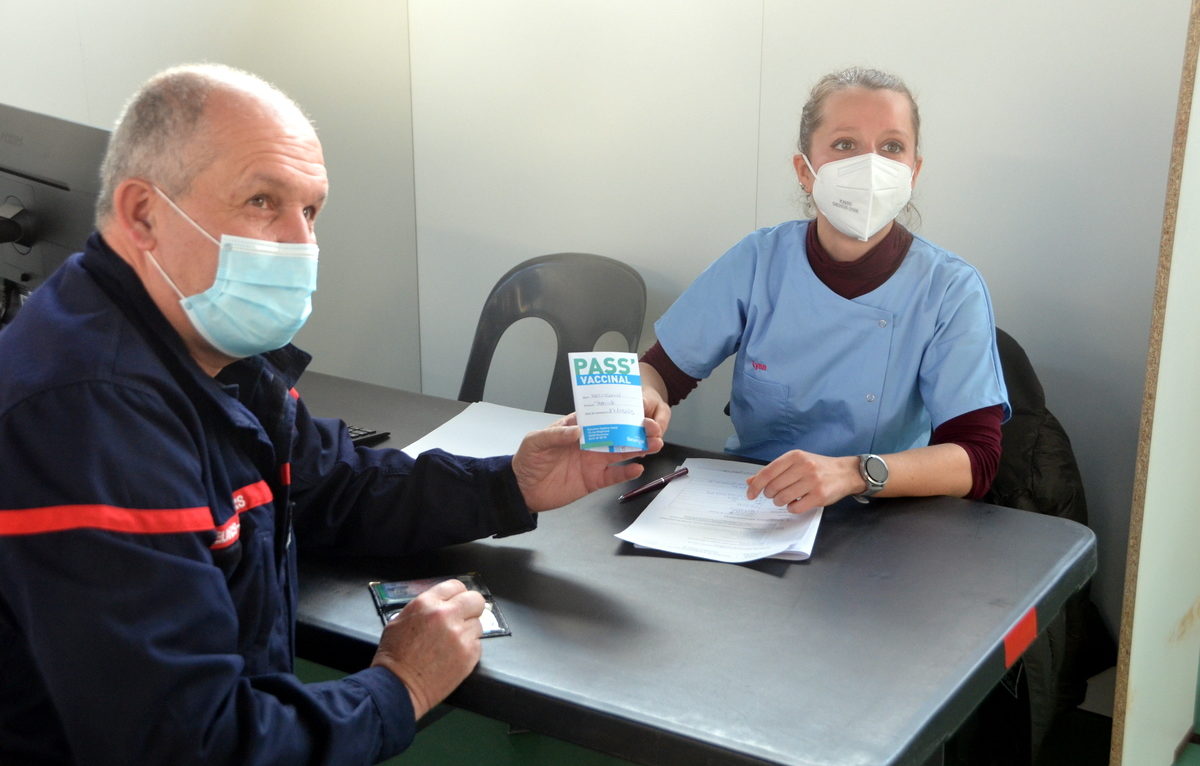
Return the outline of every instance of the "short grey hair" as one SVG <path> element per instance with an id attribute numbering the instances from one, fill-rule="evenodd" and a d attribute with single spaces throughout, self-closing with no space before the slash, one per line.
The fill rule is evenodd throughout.
<path id="1" fill-rule="evenodd" d="M 308 120 L 298 105 L 278 88 L 249 72 L 218 64 L 189 64 L 168 69 L 150 78 L 128 101 L 114 127 L 100 171 L 101 188 L 96 207 L 96 226 L 101 228 L 112 215 L 115 189 L 128 178 L 142 178 L 154 183 L 173 198 L 186 193 L 196 175 L 213 161 L 212 147 L 207 141 L 198 141 L 206 126 L 205 116 L 208 99 L 214 92 L 235 92 L 244 94 L 286 112 L 293 112 Z"/>
<path id="2" fill-rule="evenodd" d="M 898 76 L 875 69 L 860 67 L 852 67 L 823 76 L 813 88 L 801 114 L 798 148 L 806 157 L 810 152 L 812 135 L 822 122 L 825 101 L 834 93 L 856 87 L 872 90 L 891 90 L 906 97 L 911 109 L 914 137 L 914 151 L 919 148 L 920 117 L 917 104 L 910 90 Z"/>

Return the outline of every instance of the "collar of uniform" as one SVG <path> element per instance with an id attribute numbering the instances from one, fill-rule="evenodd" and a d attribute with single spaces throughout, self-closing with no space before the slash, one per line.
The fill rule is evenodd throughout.
<path id="1" fill-rule="evenodd" d="M 156 345 L 160 356 L 165 353 L 189 367 L 198 375 L 204 375 L 188 354 L 181 338 L 160 311 L 131 267 L 108 245 L 99 232 L 93 232 L 86 244 L 80 263 L 114 304 L 119 307 L 143 334 Z"/>
<path id="2" fill-rule="evenodd" d="M 817 235 L 816 220 L 809 222 L 805 244 L 809 263 L 813 271 L 824 284 L 843 298 L 852 299 L 872 291 L 888 280 L 900 266 L 912 242 L 913 235 L 898 222 L 894 222 L 885 237 L 862 256 L 854 261 L 842 262 L 834 260 L 821 244 Z"/>

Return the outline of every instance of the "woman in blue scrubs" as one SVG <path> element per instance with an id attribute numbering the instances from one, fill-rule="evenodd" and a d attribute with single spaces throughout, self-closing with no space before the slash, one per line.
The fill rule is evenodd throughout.
<path id="1" fill-rule="evenodd" d="M 748 497 L 764 495 L 798 513 L 848 497 L 945 495 L 979 497 L 990 487 L 1000 456 L 1000 425 L 1010 414 L 997 350 L 991 300 L 980 273 L 962 259 L 913 234 L 894 219 L 907 205 L 921 166 L 918 107 L 901 80 L 878 70 L 851 68 L 820 79 L 802 112 L 795 172 L 815 211 L 815 217 L 754 231 L 707 268 L 655 324 L 658 342 L 641 359 L 647 412 L 666 426 L 670 409 L 727 357 L 736 354 L 729 413 L 736 431 L 725 447 L 730 454 L 770 462 L 748 482 Z"/>

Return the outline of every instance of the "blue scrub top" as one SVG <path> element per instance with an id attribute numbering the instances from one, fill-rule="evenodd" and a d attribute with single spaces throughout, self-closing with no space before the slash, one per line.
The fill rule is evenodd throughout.
<path id="1" fill-rule="evenodd" d="M 879 288 L 850 300 L 831 291 L 812 271 L 804 244 L 809 221 L 792 221 L 751 233 L 705 270 L 654 326 L 660 344 L 680 369 L 695 378 L 705 378 L 727 357 L 736 353 L 730 410 L 736 433 L 726 444 L 727 453 L 769 461 L 794 448 L 830 456 L 896 452 L 927 445 L 933 428 L 958 415 L 1002 403 L 1005 421 L 1011 415 L 996 345 L 993 313 L 989 293 L 979 272 L 963 260 L 916 235 L 899 269 Z"/>

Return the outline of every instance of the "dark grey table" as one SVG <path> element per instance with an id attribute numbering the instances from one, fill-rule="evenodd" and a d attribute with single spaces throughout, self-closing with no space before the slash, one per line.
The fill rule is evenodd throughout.
<path id="1" fill-rule="evenodd" d="M 937 763 L 942 745 L 999 680 L 1029 640 L 1095 572 L 1095 535 L 1071 521 L 950 498 L 840 504 L 826 509 L 812 560 L 792 563 L 769 561 L 732 565 L 639 550 L 613 536 L 635 518 L 650 498 L 619 505 L 616 497 L 635 483 L 604 489 L 563 509 L 542 514 L 536 532 L 461 545 L 406 560 L 301 560 L 299 654 L 348 671 L 368 664 L 381 631 L 366 582 L 480 571 L 512 628 L 512 636 L 486 639 L 481 664 L 448 701 L 455 706 L 645 764 L 802 764 L 806 766 Z M 457 402 L 309 373 L 297 386 L 312 412 L 392 431 L 389 447 L 407 445 L 466 407 Z M 646 478 L 657 477 L 697 451 L 672 446 L 647 460 Z"/>

